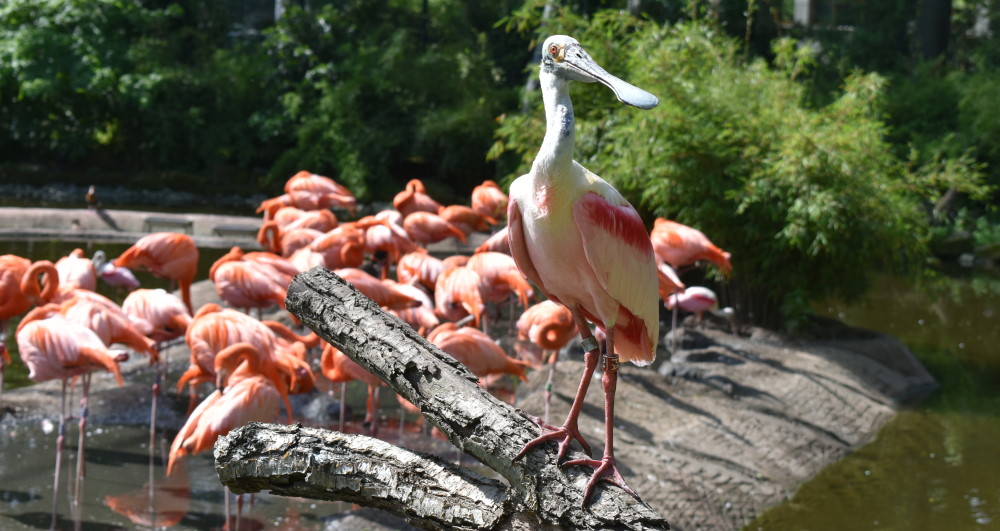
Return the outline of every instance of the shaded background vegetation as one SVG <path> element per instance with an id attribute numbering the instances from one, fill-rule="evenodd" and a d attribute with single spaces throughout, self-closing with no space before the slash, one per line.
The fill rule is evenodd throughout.
<path id="1" fill-rule="evenodd" d="M 276 18 L 274 1 L 7 0 L 0 8 L 0 177 L 7 181 L 185 188 L 218 193 L 278 193 L 286 177 L 302 168 L 328 175 L 348 185 L 364 200 L 386 200 L 412 176 L 428 180 L 433 194 L 457 202 L 486 177 L 508 182 L 528 168 L 544 128 L 540 98 L 524 91 L 534 71 L 533 47 L 549 33 L 574 34 L 605 67 L 660 96 L 661 106 L 645 113 L 618 106 L 600 87 L 573 87 L 578 121 L 577 159 L 622 189 L 648 220 L 662 215 L 700 228 L 734 255 L 735 271 L 727 297 L 761 323 L 796 322 L 817 299 L 859 297 L 878 270 L 911 270 L 924 263 L 928 245 L 945 255 L 966 249 L 939 244 L 965 230 L 970 251 L 1000 244 L 992 193 L 1000 181 L 1000 115 L 997 111 L 1000 0 L 937 0 L 866 2 L 816 1 L 809 19 L 796 21 L 792 1 L 584 1 L 506 0 L 491 2 L 416 0 L 277 2 L 284 12 Z"/>

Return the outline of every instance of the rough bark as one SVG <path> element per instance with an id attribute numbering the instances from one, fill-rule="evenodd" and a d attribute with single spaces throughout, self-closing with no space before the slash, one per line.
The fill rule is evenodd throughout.
<path id="1" fill-rule="evenodd" d="M 422 409 L 424 416 L 448 437 L 451 442 L 504 477 L 510 484 L 497 499 L 505 508 L 495 527 L 510 527 L 512 520 L 524 520 L 526 513 L 543 525 L 579 529 L 669 529 L 668 523 L 645 504 L 615 486 L 600 486 L 590 502 L 583 506 L 583 491 L 591 472 L 587 467 L 559 468 L 555 458 L 555 442 L 542 445 L 517 462 L 513 460 L 525 443 L 541 434 L 537 426 L 509 405 L 495 398 L 478 386 L 476 377 L 453 358 L 436 348 L 403 322 L 385 312 L 336 274 L 319 267 L 297 276 L 288 289 L 286 305 L 304 324 L 392 387 L 398 393 Z M 240 461 L 259 462 L 262 466 L 223 467 L 217 451 L 217 466 L 224 483 L 236 490 L 246 492 L 267 488 L 279 493 L 288 483 L 272 473 L 286 466 L 281 458 L 270 462 L 272 471 L 252 453 L 240 453 Z M 355 468 L 323 467 L 323 474 L 306 474 L 302 480 L 345 473 L 341 482 L 358 481 Z M 473 474 L 436 462 L 455 476 L 469 478 Z M 394 510 L 395 514 L 424 525 L 433 519 L 414 520 L 410 513 Z M 334 490 L 327 499 L 356 500 L 342 497 Z M 288 441 L 288 435 L 275 430 L 273 437 Z M 218 446 L 228 445 L 236 433 Z M 412 506 L 413 498 L 403 504 Z M 572 459 L 584 456 L 578 452 Z M 267 449 L 263 442 L 257 447 Z"/>

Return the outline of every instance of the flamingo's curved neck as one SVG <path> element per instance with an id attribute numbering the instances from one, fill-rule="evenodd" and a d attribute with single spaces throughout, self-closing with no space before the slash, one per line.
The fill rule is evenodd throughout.
<path id="1" fill-rule="evenodd" d="M 539 74 L 540 83 L 546 115 L 546 131 L 542 145 L 534 161 L 532 170 L 534 174 L 550 180 L 562 175 L 567 175 L 572 165 L 575 137 L 573 108 L 569 93 L 569 81 L 543 70 Z"/>

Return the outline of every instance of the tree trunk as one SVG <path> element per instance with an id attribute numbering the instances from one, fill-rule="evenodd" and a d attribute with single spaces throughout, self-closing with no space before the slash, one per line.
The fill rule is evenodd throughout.
<path id="1" fill-rule="evenodd" d="M 489 482 L 468 471 L 388 445 L 357 436 L 342 435 L 323 437 L 300 429 L 272 427 L 251 437 L 248 429 L 237 431 L 217 443 L 216 460 L 220 479 L 237 493 L 264 489 L 347 501 L 381 507 L 426 528 L 469 525 L 468 512 L 450 513 L 451 504 L 427 512 L 426 496 L 414 496 L 406 490 L 423 488 L 430 492 L 451 492 L 462 484 L 494 492 L 475 502 L 483 511 L 479 517 L 491 528 L 512 528 L 527 518 L 529 527 L 551 526 L 578 529 L 669 529 L 668 523 L 645 504 L 612 485 L 600 486 L 589 504 L 583 507 L 583 490 L 590 475 L 590 468 L 559 468 L 555 458 L 555 443 L 546 443 L 515 463 L 514 458 L 526 443 L 540 434 L 536 424 L 477 385 L 477 378 L 452 357 L 436 348 L 402 321 L 386 313 L 336 274 L 319 267 L 297 276 L 288 289 L 286 307 L 306 325 L 421 409 L 423 415 L 457 446 L 503 476 L 510 486 Z M 368 468 L 382 471 L 401 480 L 387 482 L 402 492 L 388 497 L 360 496 L 355 493 L 365 485 L 376 491 L 386 491 L 378 482 L 386 480 L 358 472 Z M 325 463 L 301 446 L 304 441 L 327 448 L 335 439 L 342 450 L 334 448 Z M 325 494 L 321 496 L 308 489 L 319 485 Z M 441 520 L 442 512 L 461 520 Z"/>

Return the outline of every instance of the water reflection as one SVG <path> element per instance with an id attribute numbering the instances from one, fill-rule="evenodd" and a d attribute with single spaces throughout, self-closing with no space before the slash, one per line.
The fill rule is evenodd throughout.
<path id="1" fill-rule="evenodd" d="M 997 459 L 997 442 L 1000 438 L 1000 328 L 997 309 L 1000 305 L 1000 276 L 981 272 L 974 275 L 932 277 L 917 283 L 884 277 L 866 302 L 855 306 L 828 305 L 825 312 L 850 324 L 892 334 L 910 347 L 940 383 L 940 389 L 914 409 L 905 410 L 886 426 L 872 443 L 820 473 L 817 477 L 803 485 L 792 499 L 752 522 L 746 529 L 808 529 L 812 530 L 873 529 L 1000 529 L 1000 463 Z"/>

